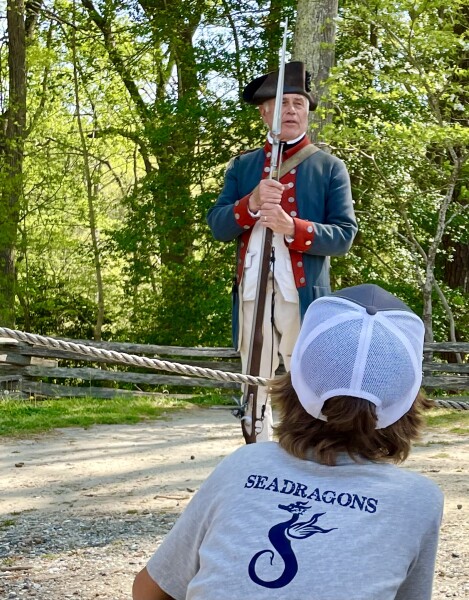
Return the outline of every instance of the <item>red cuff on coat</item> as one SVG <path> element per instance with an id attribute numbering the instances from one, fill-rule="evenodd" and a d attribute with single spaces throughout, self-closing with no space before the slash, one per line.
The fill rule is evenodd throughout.
<path id="1" fill-rule="evenodd" d="M 313 222 L 297 218 L 294 218 L 295 232 L 293 241 L 288 244 L 290 250 L 305 252 L 311 249 L 314 239 L 314 231 Z"/>
<path id="2" fill-rule="evenodd" d="M 251 194 L 249 194 L 234 203 L 234 215 L 236 220 L 238 224 L 245 229 L 248 229 L 254 226 L 258 219 L 252 216 L 249 211 L 249 199 Z"/>

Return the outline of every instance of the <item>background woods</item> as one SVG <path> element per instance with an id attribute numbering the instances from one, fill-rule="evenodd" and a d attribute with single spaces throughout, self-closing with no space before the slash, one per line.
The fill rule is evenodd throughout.
<path id="1" fill-rule="evenodd" d="M 240 90 L 254 76 L 277 65 L 281 20 L 289 17 L 291 57 L 306 61 L 322 101 L 311 123 L 313 139 L 325 143 L 348 164 L 361 231 L 350 255 L 334 261 L 334 285 L 354 285 L 364 280 L 377 282 L 404 297 L 425 319 L 428 342 L 467 339 L 469 328 L 469 162 L 469 8 L 458 1 L 397 2 L 331 1 L 259 1 L 145 0 L 124 3 L 108 0 L 2 0 L 0 24 L 0 324 L 47 335 L 178 345 L 228 345 L 230 340 L 230 296 L 234 247 L 213 242 L 205 223 L 205 213 L 218 194 L 227 161 L 239 152 L 260 144 L 265 136 L 254 108 L 240 104 Z"/>

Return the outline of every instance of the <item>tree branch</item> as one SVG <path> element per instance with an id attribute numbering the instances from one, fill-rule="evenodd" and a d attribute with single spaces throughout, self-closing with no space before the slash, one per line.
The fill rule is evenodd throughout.
<path id="1" fill-rule="evenodd" d="M 104 45 L 108 53 L 109 58 L 120 76 L 130 96 L 134 102 L 137 109 L 143 122 L 147 122 L 151 116 L 151 112 L 143 100 L 136 84 L 125 65 L 122 57 L 116 47 L 115 41 L 113 36 L 111 23 L 97 11 L 91 0 L 81 0 L 84 7 L 88 12 L 91 19 L 102 33 L 104 41 Z"/>

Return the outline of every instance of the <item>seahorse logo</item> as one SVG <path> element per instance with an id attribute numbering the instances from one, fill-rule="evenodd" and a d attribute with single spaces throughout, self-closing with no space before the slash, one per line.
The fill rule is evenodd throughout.
<path id="1" fill-rule="evenodd" d="M 281 575 L 277 579 L 270 581 L 263 580 L 256 574 L 256 564 L 261 556 L 266 555 L 270 556 L 270 565 L 273 565 L 275 554 L 272 550 L 268 549 L 263 550 L 255 554 L 250 561 L 248 570 L 251 580 L 258 585 L 268 588 L 280 588 L 286 586 L 293 580 L 297 573 L 298 569 L 298 563 L 294 552 L 291 545 L 291 539 L 305 539 L 317 533 L 327 533 L 338 528 L 324 529 L 316 525 L 319 518 L 326 513 L 315 513 L 308 521 L 298 522 L 299 517 L 311 508 L 307 502 L 298 501 L 289 505 L 278 505 L 278 508 L 285 510 L 291 513 L 292 517 L 288 520 L 275 525 L 269 530 L 268 537 L 273 547 L 283 561 L 284 565 L 284 569 Z"/>

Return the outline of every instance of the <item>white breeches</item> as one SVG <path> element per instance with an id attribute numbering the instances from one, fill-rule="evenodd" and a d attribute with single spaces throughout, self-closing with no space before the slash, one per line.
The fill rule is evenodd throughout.
<path id="1" fill-rule="evenodd" d="M 270 378 L 274 375 L 279 365 L 279 359 L 281 355 L 286 371 L 290 369 L 291 354 L 299 332 L 300 327 L 299 308 L 298 303 L 286 302 L 279 290 L 275 288 L 274 307 L 274 321 L 272 325 L 272 306 L 273 280 L 271 273 L 268 278 L 263 325 L 263 347 L 260 370 L 260 376 Z M 243 301 L 241 294 L 240 309 L 240 343 L 239 347 L 242 364 L 242 372 L 246 373 L 255 304 L 255 301 Z M 257 398 L 257 417 L 260 418 L 264 409 L 264 417 L 259 429 L 256 441 L 267 441 L 272 439 L 272 432 L 273 422 L 272 411 L 265 386 L 259 386 Z"/>

